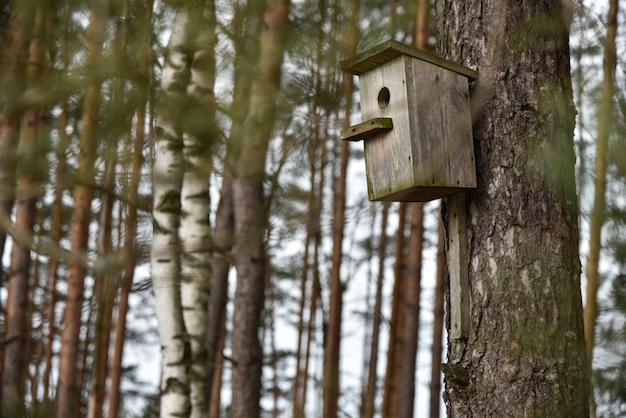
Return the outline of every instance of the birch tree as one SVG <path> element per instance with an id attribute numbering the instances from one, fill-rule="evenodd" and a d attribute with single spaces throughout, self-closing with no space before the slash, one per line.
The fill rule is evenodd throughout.
<path id="1" fill-rule="evenodd" d="M 207 395 L 208 390 L 207 335 L 209 293 L 210 283 L 210 227 L 209 223 L 210 209 L 209 188 L 212 168 L 211 153 L 211 145 L 220 134 L 216 128 L 214 95 L 216 27 L 215 6 L 213 0 L 205 0 L 193 6 L 190 11 L 191 19 L 188 30 L 193 36 L 191 47 L 193 51 L 187 95 L 190 102 L 188 111 L 184 121 L 183 152 L 185 167 L 182 186 L 181 203 L 182 207 L 180 233 L 182 247 L 181 268 L 181 300 L 184 320 L 191 348 L 190 388 L 191 416 L 195 418 L 206 418 L 208 406 Z"/>
<path id="2" fill-rule="evenodd" d="M 158 110 L 153 168 L 153 239 L 151 253 L 151 267 L 160 345 L 161 349 L 160 417 L 188 416 L 190 412 L 189 387 L 189 344 L 184 324 L 180 292 L 181 272 L 180 261 L 181 245 L 179 235 L 181 211 L 181 196 L 184 168 L 182 133 L 180 129 L 181 109 L 185 101 L 190 74 L 190 59 L 188 55 L 187 26 L 190 20 L 189 11 L 184 7 L 177 10 L 172 25 L 172 30 L 166 52 L 161 83 L 162 97 Z"/>

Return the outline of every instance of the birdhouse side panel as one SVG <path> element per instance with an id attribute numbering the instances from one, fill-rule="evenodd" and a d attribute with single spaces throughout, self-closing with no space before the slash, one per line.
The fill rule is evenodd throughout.
<path id="1" fill-rule="evenodd" d="M 413 58 L 412 63 L 415 84 L 413 89 L 408 90 L 415 97 L 408 100 L 415 103 L 417 116 L 419 120 L 415 125 L 420 141 L 415 143 L 415 163 L 416 183 L 435 188 L 476 188 L 476 181 L 469 96 L 468 79 L 464 76 L 450 70 Z"/>
<path id="2" fill-rule="evenodd" d="M 388 196 L 409 188 L 413 186 L 413 171 L 410 121 L 408 112 L 406 70 L 410 57 L 401 56 L 365 73 L 360 76 L 361 111 L 363 120 L 378 117 L 387 117 L 393 120 L 393 130 L 365 140 L 365 158 L 368 181 L 368 191 L 370 200 L 383 200 Z"/>

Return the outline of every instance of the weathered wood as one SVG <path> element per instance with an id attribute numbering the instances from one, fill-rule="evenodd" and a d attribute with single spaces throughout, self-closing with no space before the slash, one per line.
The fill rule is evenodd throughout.
<path id="1" fill-rule="evenodd" d="M 427 52 L 401 43 L 393 40 L 389 40 L 360 53 L 354 57 L 345 60 L 341 62 L 342 70 L 359 76 L 385 63 L 403 55 L 413 57 L 465 76 L 471 80 L 476 80 L 478 76 L 477 72 L 454 62 L 445 59 Z"/>
<path id="2" fill-rule="evenodd" d="M 365 146 L 365 158 L 370 200 L 393 201 L 429 201 L 468 188 L 476 188 L 476 183 L 469 101 L 469 88 L 466 76 L 406 54 L 402 54 L 371 68 L 360 75 L 361 95 L 361 110 L 363 119 L 392 118 L 393 130 L 372 132 Z"/>
<path id="3" fill-rule="evenodd" d="M 447 197 L 448 228 L 447 233 L 448 242 L 447 263 L 449 274 L 450 306 L 450 339 L 468 338 L 470 329 L 470 309 L 468 276 L 469 262 L 466 235 L 466 220 L 465 193 L 461 192 Z"/>
<path id="4" fill-rule="evenodd" d="M 374 118 L 341 130 L 340 133 L 341 140 L 356 141 L 363 140 L 379 133 L 388 131 L 393 129 L 393 122 L 391 118 Z"/>

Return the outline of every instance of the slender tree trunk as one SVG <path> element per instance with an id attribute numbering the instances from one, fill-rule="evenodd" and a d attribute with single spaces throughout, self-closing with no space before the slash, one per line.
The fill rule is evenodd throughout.
<path id="1" fill-rule="evenodd" d="M 120 286 L 115 327 L 115 336 L 112 361 L 109 371 L 110 387 L 108 397 L 108 418 L 117 418 L 121 399 L 120 384 L 121 386 L 123 352 L 125 343 L 127 315 L 129 306 L 129 297 L 133 281 L 137 257 L 137 251 L 135 240 L 137 225 L 137 205 L 139 201 L 138 189 L 143 161 L 143 150 L 145 143 L 145 117 L 146 97 L 143 93 L 136 113 L 135 134 L 132 155 L 132 165 L 130 179 L 130 183 L 127 187 L 127 193 L 130 203 L 126 209 L 124 240 L 124 253 L 125 265 Z M 149 72 L 149 64 L 145 62 L 140 74 L 147 76 Z M 147 6 L 147 21 L 151 21 L 152 5 Z"/>
<path id="2" fill-rule="evenodd" d="M 16 182 L 15 177 L 20 126 L 22 119 L 22 111 L 18 105 L 26 85 L 26 69 L 36 6 L 34 0 L 19 3 L 19 6 L 16 1 L 11 2 L 11 17 L 8 40 L 10 39 L 4 58 L 7 65 L 3 70 L 1 79 L 3 96 L 0 125 L 0 147 L 3 151 L 0 155 L 0 258 L 4 255 L 7 232 L 14 203 Z"/>
<path id="3" fill-rule="evenodd" d="M 342 140 L 339 166 L 340 171 L 337 179 L 333 205 L 333 245 L 330 278 L 330 297 L 328 327 L 326 332 L 324 356 L 323 415 L 327 418 L 336 418 L 338 414 L 338 404 L 340 393 L 340 355 L 341 327 L 343 303 L 343 286 L 341 278 L 346 199 L 346 181 L 349 151 L 347 142 Z M 356 47 L 358 32 L 356 24 L 358 20 L 359 0 L 351 0 L 349 4 L 350 10 L 349 14 L 350 18 L 345 37 L 345 56 L 353 56 L 356 52 Z M 350 116 L 352 108 L 353 79 L 351 75 L 344 75 L 344 85 L 345 101 L 343 127 L 350 127 Z"/>
<path id="4" fill-rule="evenodd" d="M 108 360 L 109 344 L 112 325 L 112 315 L 117 289 L 118 275 L 113 272 L 110 267 L 104 266 L 105 271 L 96 272 L 94 286 L 96 310 L 92 364 L 89 383 L 90 388 L 88 402 L 87 418 L 102 418 L 106 380 L 108 369 Z M 112 254 L 113 248 L 112 242 L 113 220 L 113 198 L 112 193 L 115 188 L 115 171 L 117 156 L 117 150 L 109 145 L 106 151 L 105 167 L 103 188 L 104 192 L 100 200 L 99 228 L 97 242 L 99 256 L 103 257 Z"/>
<path id="5" fill-rule="evenodd" d="M 234 224 L 231 177 L 225 172 L 222 184 L 218 206 L 215 218 L 215 226 L 212 237 L 213 250 L 211 264 L 211 283 L 208 325 L 208 341 L 207 348 L 208 366 L 207 381 L 209 385 L 208 392 L 209 418 L 219 418 L 222 368 L 223 357 L 222 353 L 226 336 L 226 308 L 228 301 L 228 278 L 231 261 L 231 251 L 233 243 Z"/>
<path id="6" fill-rule="evenodd" d="M 424 215 L 422 203 L 410 203 L 410 230 L 406 261 L 406 275 L 404 279 L 402 308 L 404 319 L 402 332 L 404 336 L 404 342 L 400 359 L 401 366 L 398 381 L 399 390 L 398 395 L 397 417 L 412 417 L 414 408 L 416 359 L 417 354 L 420 310 L 420 289 L 423 245 L 423 219 Z"/>
<path id="7" fill-rule="evenodd" d="M 77 371 L 79 339 L 82 317 L 84 282 L 87 271 L 86 265 L 74 260 L 68 263 L 68 287 L 64 318 L 65 325 L 61 335 L 61 347 L 59 367 L 59 381 L 57 393 L 57 418 L 68 418 L 77 416 L 79 412 L 75 408 L 80 397 L 80 389 Z M 70 233 L 70 244 L 73 252 L 82 253 L 87 250 L 92 201 L 94 192 L 91 186 L 94 178 L 94 164 L 98 144 L 96 134 L 100 110 L 100 86 L 92 84 L 87 86 L 82 109 L 82 128 L 80 142 L 80 153 L 78 157 L 78 175 L 81 183 L 75 186 L 73 194 L 74 208 Z M 106 23 L 106 9 L 103 4 L 93 3 L 87 31 L 88 51 L 88 62 L 95 62 L 101 55 Z"/>
<path id="8" fill-rule="evenodd" d="M 606 197 L 606 178 L 608 143 L 610 133 L 613 129 L 614 75 L 617 61 L 615 44 L 618 22 L 618 0 L 610 0 L 607 21 L 607 34 L 604 49 L 602 94 L 599 115 L 596 143 L 595 178 L 594 199 L 590 222 L 589 252 L 586 269 L 587 284 L 586 299 L 586 304 L 584 308 L 584 325 L 588 366 L 591 372 L 593 365 L 593 351 L 595 343 L 595 330 L 598 313 L 597 293 L 600 284 L 599 269 L 599 263 L 602 244 L 602 229 L 605 219 Z M 592 390 L 590 396 L 590 415 L 595 418 L 595 403 Z"/>
<path id="9" fill-rule="evenodd" d="M 210 270 L 209 256 L 210 228 L 209 222 L 210 210 L 209 190 L 212 167 L 211 146 L 218 136 L 214 112 L 215 46 L 216 41 L 215 28 L 215 3 L 211 0 L 206 0 L 190 8 L 193 28 L 192 32 L 195 36 L 193 48 L 194 53 L 191 65 L 191 76 L 187 90 L 188 95 L 193 104 L 193 111 L 187 117 L 191 119 L 190 126 L 184 136 L 184 148 L 185 170 L 182 188 L 181 203 L 182 207 L 180 233 L 182 247 L 181 266 L 181 300 L 185 325 L 190 343 L 191 353 L 190 386 L 191 418 L 205 418 L 208 410 L 207 393 L 208 388 L 207 335 L 207 327 L 209 310 Z"/>
<path id="10" fill-rule="evenodd" d="M 235 48 L 238 59 L 235 68 L 235 82 L 232 103 L 230 109 L 232 124 L 225 157 L 220 199 L 216 213 L 212 247 L 212 279 L 209 304 L 208 351 L 209 364 L 207 380 L 211 385 L 208 391 L 211 418 L 217 418 L 215 413 L 219 413 L 220 404 L 221 370 L 223 357 L 219 344 L 225 337 L 225 319 L 228 300 L 228 275 L 233 259 L 231 251 L 234 241 L 234 221 L 233 188 L 232 182 L 242 139 L 244 135 L 243 127 L 249 108 L 250 87 L 259 53 L 258 40 L 263 21 L 263 14 L 265 10 L 265 1 L 250 1 L 245 4 L 245 12 L 237 8 L 233 22 L 233 33 L 239 33 L 243 25 L 243 35 L 235 39 Z"/>
<path id="11" fill-rule="evenodd" d="M 398 378 L 402 366 L 400 360 L 404 344 L 404 322 L 405 318 L 402 314 L 402 306 L 404 287 L 404 283 L 406 276 L 406 264 L 405 255 L 407 204 L 403 202 L 398 207 L 398 229 L 396 233 L 395 251 L 394 282 L 391 306 L 391 317 L 389 323 L 389 343 L 387 349 L 387 364 L 383 389 L 383 401 L 381 413 L 383 417 L 392 417 L 396 416 L 399 392 L 398 383 Z"/>
<path id="12" fill-rule="evenodd" d="M 375 403 L 378 378 L 377 369 L 378 365 L 379 349 L 380 327 L 382 320 L 382 297 L 383 285 L 385 274 L 385 269 L 387 242 L 387 237 L 388 215 L 390 204 L 384 202 L 382 211 L 380 235 L 378 246 L 378 272 L 376 286 L 375 300 L 373 316 L 372 335 L 366 395 L 365 399 L 364 418 L 373 418 L 375 414 Z"/>
<path id="13" fill-rule="evenodd" d="M 63 236 L 63 226 L 65 222 L 63 207 L 63 197 L 64 191 L 67 187 L 67 174 L 68 168 L 66 152 L 70 144 L 71 139 L 66 130 L 68 125 L 70 112 L 68 100 L 64 99 L 60 106 L 61 110 L 58 129 L 59 135 L 59 142 L 56 148 L 56 155 L 57 167 L 55 175 L 54 198 L 50 231 L 51 242 L 53 246 L 60 247 L 60 243 Z M 56 306 L 58 299 L 57 286 L 61 261 L 57 255 L 52 255 L 47 265 L 48 284 L 47 288 L 48 298 L 48 328 L 45 349 L 45 361 L 43 377 L 43 404 L 47 406 L 50 401 L 50 376 L 52 372 L 52 360 L 54 353 L 53 344 L 58 331 L 55 323 L 56 319 Z M 63 48 L 61 53 L 63 66 L 66 68 L 69 64 L 68 39 L 68 34 L 64 32 L 63 43 Z"/>
<path id="14" fill-rule="evenodd" d="M 283 55 L 283 49 L 289 6 L 289 0 L 269 0 L 264 17 L 265 29 L 261 31 L 259 42 L 258 78 L 252 80 L 249 111 L 244 128 L 244 134 L 233 181 L 233 200 L 238 204 L 234 207 L 235 243 L 234 259 L 237 272 L 237 287 L 235 295 L 232 340 L 233 367 L 232 380 L 232 397 L 241 401 L 232 404 L 231 413 L 234 418 L 259 417 L 260 410 L 262 350 L 258 336 L 264 298 L 265 278 L 265 245 L 264 241 L 266 222 L 263 185 L 266 153 L 275 118 L 277 93 L 280 89 L 280 77 Z"/>
<path id="15" fill-rule="evenodd" d="M 26 69 L 33 26 L 35 6 L 34 2 L 18 7 L 16 2 L 12 2 L 8 50 L 5 56 L 7 64 L 2 76 L 2 90 L 4 98 L 2 105 L 0 117 L 0 149 L 4 150 L 0 155 L 0 260 L 4 257 L 7 232 L 11 226 L 11 216 L 15 200 L 17 155 L 21 121 L 23 112 L 18 104 L 26 86 Z M 5 355 L 0 355 L 0 381 L 3 381 Z M 8 325 L 5 318 L 0 329 L 0 333 L 4 334 Z M 0 385 L 0 402 L 3 396 L 2 390 L 4 385 Z M 1 335 L 3 339 L 7 340 L 6 335 Z M 2 309 L 3 313 L 7 311 L 7 307 Z"/>
<path id="16" fill-rule="evenodd" d="M 223 355 L 223 350 L 225 345 L 226 335 L 226 315 L 222 315 L 222 322 L 219 326 L 220 331 L 218 340 L 216 346 L 216 351 L 215 364 L 218 365 L 213 367 L 212 380 L 210 388 L 211 391 L 210 396 L 208 418 L 220 418 L 220 399 L 222 384 L 222 373 L 223 369 L 221 366 L 224 360 Z"/>
<path id="17" fill-rule="evenodd" d="M 446 271 L 444 250 L 445 238 L 443 221 L 440 214 L 439 218 L 438 233 L 437 266 L 435 296 L 434 307 L 433 336 L 430 389 L 430 418 L 440 418 L 441 385 L 441 369 L 443 338 L 444 314 L 445 288 Z"/>
<path id="18" fill-rule="evenodd" d="M 517 416 L 554 416 L 583 417 L 589 414 L 589 377 L 584 342 L 578 245 L 578 213 L 574 173 L 573 136 L 575 117 L 570 76 L 567 23 L 563 21 L 562 3 L 555 0 L 516 2 L 495 2 L 442 0 L 437 3 L 439 52 L 444 57 L 480 71 L 472 96 L 474 141 L 478 188 L 466 194 L 469 296 L 471 301 L 469 334 L 467 339 L 448 339 L 448 364 L 444 369 L 446 384 L 445 399 L 449 417 Z M 448 270 L 465 267 L 448 264 Z"/>
<path id="19" fill-rule="evenodd" d="M 151 43 L 150 35 L 153 10 L 153 4 L 151 0 L 146 3 L 144 16 L 146 23 L 143 29 L 145 59 L 139 71 L 140 76 L 145 84 L 139 84 L 139 101 L 136 112 L 134 140 L 132 146 L 132 163 L 129 183 L 126 188 L 130 204 L 126 205 L 126 213 L 123 249 L 125 265 L 121 280 L 117 308 L 117 314 L 115 326 L 115 337 L 113 349 L 113 355 L 109 372 L 110 386 L 108 396 L 108 418 L 117 418 L 121 401 L 121 393 L 122 365 L 126 334 L 126 325 L 129 306 L 129 300 L 138 254 L 136 242 L 137 222 L 137 207 L 139 203 L 139 195 L 138 191 L 143 163 L 143 150 L 146 143 L 145 133 L 146 117 L 146 108 L 148 93 L 148 80 L 151 75 L 150 65 Z M 153 126 L 150 119 L 150 126 Z"/>
<path id="20" fill-rule="evenodd" d="M 161 100 L 156 133 L 156 151 L 153 169 L 153 188 L 154 196 L 153 219 L 153 238 L 151 260 L 157 319 L 162 360 L 160 391 L 160 417 L 187 416 L 190 412 L 189 387 L 189 344 L 184 324 L 180 292 L 180 261 L 181 245 L 179 235 L 179 227 L 181 212 L 181 194 L 184 163 L 182 151 L 183 144 L 179 125 L 182 117 L 181 110 L 186 99 L 186 92 L 190 75 L 190 64 L 187 28 L 190 22 L 189 10 L 183 7 L 177 11 L 174 21 L 166 55 L 164 75 L 161 83 L 165 98 Z"/>
<path id="21" fill-rule="evenodd" d="M 31 247 L 29 243 L 14 239 L 11 254 L 11 265 L 9 270 L 6 315 L 7 330 L 4 342 L 4 360 L 2 414 L 6 416 L 24 414 L 25 394 L 25 381 L 27 373 L 29 338 L 29 299 L 31 275 Z M 43 192 L 43 183 L 46 177 L 46 169 L 45 148 L 43 138 L 44 111 L 38 105 L 26 111 L 24 115 L 20 132 L 18 151 L 18 161 L 15 221 L 16 227 L 21 229 L 22 233 L 33 235 L 37 214 L 37 204 Z M 40 82 L 43 72 L 45 51 L 44 46 L 47 3 L 37 5 L 34 33 L 29 50 L 29 64 L 26 69 L 29 83 Z"/>

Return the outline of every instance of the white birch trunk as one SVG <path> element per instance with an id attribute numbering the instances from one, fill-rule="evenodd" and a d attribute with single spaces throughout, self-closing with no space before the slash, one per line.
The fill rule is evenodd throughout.
<path id="1" fill-rule="evenodd" d="M 184 162 L 182 152 L 182 138 L 176 126 L 176 111 L 185 92 L 189 76 L 189 67 L 185 49 L 187 14 L 183 11 L 179 11 L 174 19 L 162 76 L 163 97 L 157 121 L 153 179 L 154 206 L 153 211 L 153 240 L 151 256 L 152 275 L 162 359 L 160 390 L 160 418 L 188 416 L 190 409 L 189 395 L 188 344 L 182 312 L 179 287 L 180 281 L 180 245 L 178 231 L 180 216 L 180 204 Z"/>
<path id="2" fill-rule="evenodd" d="M 210 235 L 209 215 L 210 211 L 209 186 L 210 186 L 211 162 L 210 144 L 214 139 L 213 135 L 215 124 L 212 110 L 214 98 L 213 91 L 213 83 L 215 70 L 213 52 L 215 42 L 214 23 L 214 11 L 209 0 L 203 10 L 192 10 L 190 18 L 195 20 L 198 13 L 201 17 L 195 38 L 194 55 L 191 67 L 191 77 L 187 90 L 188 95 L 194 105 L 190 123 L 195 126 L 205 125 L 199 130 L 194 129 L 184 134 L 184 147 L 185 171 L 183 181 L 181 201 L 182 209 L 180 232 L 183 253 L 181 259 L 182 280 L 180 289 L 184 320 L 191 347 L 190 388 L 191 418 L 206 418 L 208 411 L 207 395 L 208 391 L 207 335 L 209 319 L 208 312 L 210 277 L 209 251 Z"/>

